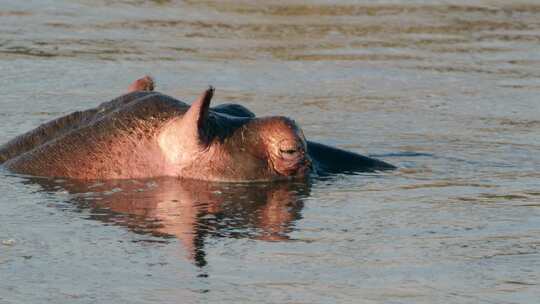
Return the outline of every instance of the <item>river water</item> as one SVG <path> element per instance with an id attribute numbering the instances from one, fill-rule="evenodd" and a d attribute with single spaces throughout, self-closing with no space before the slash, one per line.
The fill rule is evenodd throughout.
<path id="1" fill-rule="evenodd" d="M 352 1 L 143 1 L 76 0 L 0 1 L 0 143 L 47 121 L 75 110 L 89 108 L 120 95 L 134 79 L 149 73 L 157 79 L 157 90 L 190 102 L 210 84 L 216 86 L 216 103 L 239 102 L 260 115 L 285 115 L 294 118 L 303 128 L 307 138 L 379 158 L 399 166 L 395 172 L 335 176 L 302 184 L 225 185 L 201 183 L 181 183 L 167 179 L 81 184 L 72 181 L 35 179 L 2 172 L 0 183 L 0 303 L 466 303 L 537 303 L 540 295 L 540 4 L 536 1 Z"/>

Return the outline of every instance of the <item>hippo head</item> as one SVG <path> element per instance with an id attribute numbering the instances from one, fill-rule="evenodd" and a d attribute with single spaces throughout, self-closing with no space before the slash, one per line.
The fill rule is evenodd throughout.
<path id="1" fill-rule="evenodd" d="M 212 111 L 209 107 L 214 91 L 211 87 L 195 102 L 191 106 L 185 114 L 172 120 L 162 131 L 158 136 L 158 144 L 165 157 L 177 170 L 176 176 L 205 180 L 233 182 L 258 181 L 267 181 L 304 178 L 310 173 L 311 163 L 307 151 L 307 145 L 302 131 L 294 121 L 285 117 L 236 117 Z"/>

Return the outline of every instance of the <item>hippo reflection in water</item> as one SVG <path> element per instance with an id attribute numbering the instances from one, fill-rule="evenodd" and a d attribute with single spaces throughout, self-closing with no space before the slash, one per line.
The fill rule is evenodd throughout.
<path id="1" fill-rule="evenodd" d="M 382 170 L 395 168 L 385 162 L 306 140 L 300 127 L 291 119 L 284 117 L 257 117 L 241 105 L 227 104 L 210 108 L 210 102 L 214 94 L 214 88 L 209 88 L 191 106 L 168 96 L 153 91 L 154 83 L 150 77 L 144 77 L 134 82 L 129 88 L 127 94 L 88 110 L 76 112 L 44 124 L 14 139 L 0 147 L 0 163 L 13 172 L 34 176 L 61 177 L 83 180 L 100 180 L 169 177 L 224 182 L 241 182 L 291 180 L 303 179 L 313 173 L 318 174 Z"/>
<path id="2" fill-rule="evenodd" d="M 43 191 L 51 193 L 68 191 L 70 195 L 68 208 L 61 204 L 62 210 L 68 211 L 85 210 L 89 219 L 124 227 L 138 234 L 152 236 L 157 238 L 144 238 L 140 241 L 167 242 L 172 239 L 178 239 L 187 258 L 200 268 L 207 264 L 205 245 L 208 239 L 224 238 L 247 238 L 265 241 L 288 241 L 290 232 L 294 230 L 295 221 L 301 218 L 302 201 L 309 195 L 310 182 L 283 182 L 250 184 L 246 183 L 235 184 L 165 178 L 127 180 L 112 180 L 101 182 L 93 182 L 74 180 L 64 180 L 45 178 L 29 178 L 26 182 L 40 185 Z"/>

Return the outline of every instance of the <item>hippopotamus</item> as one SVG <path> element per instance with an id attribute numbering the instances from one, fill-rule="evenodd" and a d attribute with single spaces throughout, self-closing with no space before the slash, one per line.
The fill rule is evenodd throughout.
<path id="1" fill-rule="evenodd" d="M 294 120 L 283 116 L 257 117 L 245 107 L 235 104 L 225 104 L 211 108 L 210 103 L 216 90 L 210 86 L 196 101 L 189 105 L 172 97 L 154 91 L 154 80 L 149 77 L 142 77 L 130 85 L 126 94 L 88 110 L 75 112 L 46 123 L 0 146 L 0 164 L 13 172 L 33 176 L 60 177 L 83 180 L 135 179 L 139 178 L 166 177 L 223 182 L 243 182 L 293 180 L 305 178 L 312 174 L 383 170 L 396 168 L 385 162 L 322 144 L 306 140 L 301 129 Z"/>

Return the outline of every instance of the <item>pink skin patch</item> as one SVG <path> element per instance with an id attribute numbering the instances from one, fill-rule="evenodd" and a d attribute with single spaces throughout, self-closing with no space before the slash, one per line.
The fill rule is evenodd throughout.
<path id="1" fill-rule="evenodd" d="M 149 76 L 145 76 L 145 77 L 138 79 L 131 84 L 128 88 L 128 93 L 139 91 L 153 91 L 154 89 L 154 80 Z"/>

